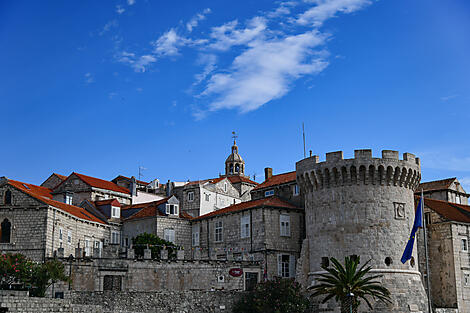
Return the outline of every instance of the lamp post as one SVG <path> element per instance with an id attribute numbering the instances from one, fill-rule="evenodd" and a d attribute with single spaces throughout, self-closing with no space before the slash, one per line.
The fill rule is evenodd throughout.
<path id="1" fill-rule="evenodd" d="M 347 297 L 351 300 L 349 301 L 350 303 L 350 313 L 354 312 L 353 311 L 353 310 L 354 294 L 351 292 L 350 291 L 347 295 Z"/>

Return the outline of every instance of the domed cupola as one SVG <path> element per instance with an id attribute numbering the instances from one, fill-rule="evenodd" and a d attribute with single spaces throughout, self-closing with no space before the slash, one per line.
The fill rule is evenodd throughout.
<path id="1" fill-rule="evenodd" d="M 225 174 L 226 176 L 230 176 L 235 175 L 244 176 L 244 171 L 245 163 L 242 158 L 239 154 L 238 151 L 238 146 L 236 145 L 236 141 L 234 138 L 234 142 L 232 148 L 231 153 L 227 158 L 225 162 Z"/>

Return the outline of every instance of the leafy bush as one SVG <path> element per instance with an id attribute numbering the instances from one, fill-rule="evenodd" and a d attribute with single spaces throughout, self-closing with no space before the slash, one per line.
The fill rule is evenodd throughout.
<path id="1" fill-rule="evenodd" d="M 160 251 L 164 248 L 168 250 L 168 255 L 169 259 L 176 259 L 176 250 L 179 248 L 171 242 L 164 240 L 153 234 L 143 233 L 132 239 L 133 244 L 135 251 L 136 256 L 144 257 L 144 250 L 148 245 L 151 251 L 151 255 L 152 259 L 160 259 Z"/>
<path id="2" fill-rule="evenodd" d="M 309 307 L 309 301 L 301 292 L 300 285 L 292 279 L 286 279 L 276 278 L 266 282 L 259 283 L 254 290 L 246 294 L 235 304 L 233 312 L 236 313 L 305 313 Z"/>

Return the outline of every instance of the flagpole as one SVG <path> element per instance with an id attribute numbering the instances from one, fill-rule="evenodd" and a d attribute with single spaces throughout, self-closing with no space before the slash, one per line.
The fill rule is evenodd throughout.
<path id="1" fill-rule="evenodd" d="M 426 269 L 426 273 L 427 273 L 426 277 L 427 291 L 428 303 L 428 307 L 429 313 L 432 313 L 432 305 L 431 294 L 430 275 L 429 264 L 428 251 L 427 234 L 427 230 L 426 219 L 423 217 L 425 216 L 424 211 L 424 199 L 423 188 L 421 191 L 421 203 L 422 221 L 424 236 L 425 255 Z"/>

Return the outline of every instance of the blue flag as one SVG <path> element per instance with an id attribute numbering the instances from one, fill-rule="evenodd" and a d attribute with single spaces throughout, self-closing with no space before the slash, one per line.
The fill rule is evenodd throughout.
<path id="1" fill-rule="evenodd" d="M 407 244 L 401 259 L 401 261 L 403 264 L 407 261 L 412 258 L 413 247 L 415 239 L 415 235 L 419 228 L 423 227 L 422 217 L 423 213 L 422 198 L 420 198 L 419 202 L 418 207 L 415 213 L 415 217 L 413 226 L 410 237 Z"/>

